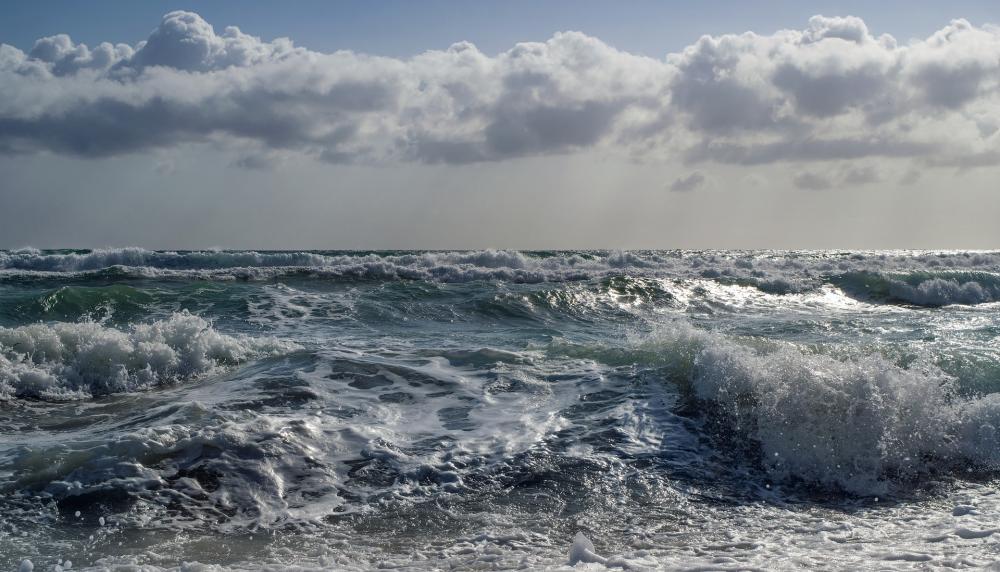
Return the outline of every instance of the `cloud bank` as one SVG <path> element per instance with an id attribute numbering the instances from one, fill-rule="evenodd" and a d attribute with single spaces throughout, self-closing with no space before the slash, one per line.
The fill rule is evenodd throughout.
<path id="1" fill-rule="evenodd" d="M 194 12 L 169 12 L 145 40 L 134 46 L 106 43 L 90 48 L 63 34 L 39 39 L 28 53 L 0 44 L 0 154 L 53 153 L 86 158 L 99 158 L 207 141 L 219 143 L 242 155 L 234 164 L 258 169 L 276 162 L 273 157 L 299 154 L 334 163 L 411 162 L 461 164 L 592 150 L 643 160 L 750 165 L 848 160 L 866 157 L 904 158 L 930 166 L 973 167 L 993 164 L 1000 151 L 1000 29 L 956 19 L 928 38 L 902 45 L 889 35 L 874 35 L 860 18 L 814 16 L 802 30 L 703 37 L 682 51 L 657 59 L 626 53 L 579 32 L 558 33 L 545 42 L 522 43 L 491 57 L 467 42 L 400 60 L 345 51 L 326 54 L 305 49 L 284 38 L 266 41 L 229 26 L 220 33 Z M 875 174 L 861 170 L 844 180 L 871 181 Z M 795 184 L 808 188 L 822 187 L 807 177 Z"/>

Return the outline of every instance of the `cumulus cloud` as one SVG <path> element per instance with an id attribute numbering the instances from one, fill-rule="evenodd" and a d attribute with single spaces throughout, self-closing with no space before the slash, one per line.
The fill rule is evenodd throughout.
<path id="1" fill-rule="evenodd" d="M 984 166 L 995 158 L 1000 111 L 1000 30 L 956 19 L 925 40 L 900 46 L 890 35 L 875 35 L 860 18 L 815 16 L 801 30 L 709 36 L 659 60 L 620 51 L 593 37 L 573 32 L 560 33 L 543 42 L 524 42 L 492 57 L 466 42 L 401 60 L 349 52 L 319 53 L 295 46 L 290 39 L 263 40 L 230 26 L 220 32 L 194 12 L 175 11 L 166 15 L 145 41 L 133 45 L 103 43 L 91 48 L 64 34 L 39 39 L 28 53 L 0 44 L 0 154 L 50 152 L 83 157 L 104 157 L 207 141 L 229 144 L 242 157 L 233 164 L 250 168 L 265 167 L 272 157 L 297 153 L 332 163 L 406 161 L 459 164 L 590 150 L 693 164 L 709 162 L 754 165 L 771 163 L 839 161 L 875 157 L 917 160 L 928 166 Z"/>
<path id="2" fill-rule="evenodd" d="M 705 176 L 701 173 L 696 171 L 685 177 L 677 178 L 670 186 L 670 190 L 674 192 L 687 192 L 695 190 L 703 186 L 706 180 Z"/>
<path id="3" fill-rule="evenodd" d="M 217 35 L 211 25 L 193 12 L 175 11 L 165 15 L 161 23 L 131 57 L 123 62 L 127 67 L 140 69 L 151 66 L 163 66 L 186 71 L 208 71 L 237 66 L 244 67 L 280 59 L 296 52 L 288 39 L 279 39 L 269 43 L 243 33 L 236 27 L 226 27 L 222 35 Z"/>
<path id="4" fill-rule="evenodd" d="M 74 44 L 66 33 L 38 39 L 29 53 L 30 58 L 50 65 L 50 72 L 57 76 L 71 74 L 88 69 L 105 70 L 118 61 L 132 57 L 134 50 L 129 45 L 121 44 L 114 46 L 109 43 L 101 43 L 92 50 L 83 44 Z"/>

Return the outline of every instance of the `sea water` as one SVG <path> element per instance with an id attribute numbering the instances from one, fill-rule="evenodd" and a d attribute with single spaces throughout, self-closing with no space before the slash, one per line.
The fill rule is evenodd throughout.
<path id="1" fill-rule="evenodd" d="M 1000 253 L 949 251 L 764 251 L 164 252 L 135 249 L 41 251 L 0 251 L 0 570 L 523 569 L 892 569 L 976 567 L 1000 561 Z"/>

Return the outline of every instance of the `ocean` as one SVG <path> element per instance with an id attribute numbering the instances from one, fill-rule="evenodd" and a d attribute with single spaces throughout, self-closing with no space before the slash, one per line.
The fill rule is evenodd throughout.
<path id="1" fill-rule="evenodd" d="M 1000 251 L 157 251 L 126 249 L 0 251 L 0 570 L 488 570 L 519 569 L 734 570 L 970 568 L 1000 563 Z"/>

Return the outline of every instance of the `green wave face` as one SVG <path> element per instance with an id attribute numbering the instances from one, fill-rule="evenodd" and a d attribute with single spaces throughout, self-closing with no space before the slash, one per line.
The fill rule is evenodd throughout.
<path id="1" fill-rule="evenodd" d="M 84 319 L 99 321 L 111 319 L 122 322 L 127 322 L 149 311 L 151 305 L 156 297 L 141 289 L 121 283 L 107 286 L 63 286 L 49 291 L 16 305 L 13 312 L 16 317 L 25 322 L 42 321 L 78 321 Z"/>

